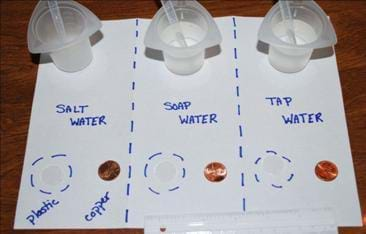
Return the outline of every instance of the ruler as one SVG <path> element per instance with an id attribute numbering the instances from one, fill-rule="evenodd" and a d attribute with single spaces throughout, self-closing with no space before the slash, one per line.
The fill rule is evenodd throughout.
<path id="1" fill-rule="evenodd" d="M 273 211 L 248 211 L 244 213 L 224 213 L 202 214 L 185 214 L 163 215 L 151 215 L 145 216 L 145 221 L 144 230 L 145 234 L 169 233 L 170 234 L 245 234 L 274 234 L 272 233 L 291 234 L 295 233 L 304 234 L 334 234 L 338 233 L 337 227 L 332 210 L 327 208 L 315 209 L 297 209 Z"/>

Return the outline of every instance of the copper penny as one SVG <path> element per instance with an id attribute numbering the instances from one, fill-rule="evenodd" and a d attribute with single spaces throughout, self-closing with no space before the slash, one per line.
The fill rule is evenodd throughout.
<path id="1" fill-rule="evenodd" d="M 331 181 L 335 179 L 338 175 L 338 169 L 336 165 L 332 162 L 324 160 L 325 161 L 322 161 L 318 162 L 315 168 L 315 173 L 318 178 L 324 181 Z"/>
<path id="2" fill-rule="evenodd" d="M 219 182 L 223 180 L 224 180 L 227 175 L 227 171 L 225 166 L 221 163 L 217 162 L 212 162 L 206 166 L 204 170 L 204 174 L 207 180 L 208 180 L 211 182 Z"/>
<path id="3" fill-rule="evenodd" d="M 109 160 L 100 165 L 98 170 L 98 174 L 101 179 L 108 181 L 115 179 L 118 176 L 120 172 L 120 167 L 118 163 L 114 161 L 110 160 Z"/>

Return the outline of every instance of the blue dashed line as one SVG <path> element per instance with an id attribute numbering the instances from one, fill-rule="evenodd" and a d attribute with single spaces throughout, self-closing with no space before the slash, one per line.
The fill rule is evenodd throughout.
<path id="1" fill-rule="evenodd" d="M 129 196 L 130 194 L 130 183 L 127 184 L 127 188 L 126 195 Z"/>
<path id="2" fill-rule="evenodd" d="M 67 185 L 62 189 L 61 188 L 60 192 L 63 192 L 67 190 L 70 186 L 69 184 Z"/>
<path id="3" fill-rule="evenodd" d="M 46 194 L 50 195 L 51 194 L 53 193 L 46 191 L 45 191 L 41 189 L 39 189 L 40 192 Z"/>
<path id="4" fill-rule="evenodd" d="M 129 211 L 127 208 L 125 211 L 125 223 L 128 223 L 128 217 Z"/>
<path id="5" fill-rule="evenodd" d="M 294 176 L 293 172 L 287 180 L 288 182 L 292 180 Z"/>
<path id="6" fill-rule="evenodd" d="M 32 167 L 33 166 L 38 162 L 44 158 L 42 157 L 41 157 L 37 159 L 32 163 Z"/>
<path id="7" fill-rule="evenodd" d="M 185 168 L 181 169 L 183 170 L 182 178 L 185 178 L 186 174 L 186 172 Z"/>
<path id="8" fill-rule="evenodd" d="M 174 191 L 180 188 L 178 187 L 180 186 L 177 186 L 171 189 L 168 190 L 170 191 Z"/>
<path id="9" fill-rule="evenodd" d="M 30 182 L 32 187 L 36 187 L 34 185 L 33 177 L 33 174 L 31 174 L 30 177 Z"/>
<path id="10" fill-rule="evenodd" d="M 246 211 L 246 200 L 247 199 L 243 198 L 242 203 L 242 207 L 243 211 Z"/>
<path id="11" fill-rule="evenodd" d="M 243 137 L 243 130 L 241 125 L 239 125 L 239 136 L 242 137 Z"/>
<path id="12" fill-rule="evenodd" d="M 62 157 L 66 157 L 66 155 L 64 154 L 57 154 L 52 156 L 51 157 L 51 158 Z"/>
<path id="13" fill-rule="evenodd" d="M 160 152 L 158 153 L 156 153 L 152 155 L 147 159 L 150 160 L 155 157 L 163 154 Z"/>
<path id="14" fill-rule="evenodd" d="M 289 158 L 282 156 L 282 158 L 289 162 L 290 164 L 291 162 L 291 160 Z"/>
<path id="15" fill-rule="evenodd" d="M 144 176 L 147 177 L 147 172 L 148 164 L 146 164 L 144 168 Z"/>
<path id="16" fill-rule="evenodd" d="M 261 157 L 257 158 L 257 160 L 255 162 L 255 164 L 259 164 L 258 163 L 261 159 Z"/>
<path id="17" fill-rule="evenodd" d="M 155 194 L 160 195 L 160 193 L 154 190 L 150 187 L 148 189 Z"/>
<path id="18" fill-rule="evenodd" d="M 280 185 L 271 184 L 272 187 L 280 189 L 283 187 Z"/>
<path id="19" fill-rule="evenodd" d="M 172 154 L 174 157 L 178 157 L 181 161 L 184 161 L 184 158 L 181 156 L 174 153 Z"/>
<path id="20" fill-rule="evenodd" d="M 130 141 L 128 151 L 130 155 L 132 152 L 132 143 Z"/>
<path id="21" fill-rule="evenodd" d="M 233 36 L 236 41 L 237 38 L 236 21 L 235 17 L 232 17 L 233 31 Z M 234 60 L 237 60 L 238 58 L 238 50 L 235 46 L 234 48 Z M 239 124 L 239 137 L 243 137 L 243 129 L 242 125 Z M 239 146 L 239 157 L 242 158 L 243 156 L 243 148 L 240 144 Z M 242 200 L 242 208 L 244 212 L 246 209 L 246 201 L 244 197 Z M 237 105 L 237 115 L 240 116 L 241 114 L 241 107 L 239 103 Z M 236 66 L 235 68 L 235 78 L 238 79 L 239 77 L 239 70 Z M 240 89 L 238 84 L 236 87 L 236 96 L 239 97 L 240 97 Z M 244 173 L 241 173 L 241 186 L 244 187 Z"/>
<path id="22" fill-rule="evenodd" d="M 258 163 L 261 159 L 261 157 L 258 157 L 255 162 L 255 164 L 259 164 Z"/>
<path id="23" fill-rule="evenodd" d="M 238 78 L 239 78 L 239 72 L 238 68 L 235 68 L 235 77 Z"/>
<path id="24" fill-rule="evenodd" d="M 68 165 L 69 171 L 69 178 L 71 178 L 73 174 L 72 168 L 71 165 Z"/>
<path id="25" fill-rule="evenodd" d="M 277 152 L 276 152 L 272 150 L 267 150 L 266 153 L 271 153 L 275 155 L 277 155 Z"/>
<path id="26" fill-rule="evenodd" d="M 257 174 L 253 175 L 255 176 L 255 180 L 258 182 L 260 182 L 259 178 Z"/>
<path id="27" fill-rule="evenodd" d="M 132 102 L 132 107 L 131 105 L 132 110 L 135 110 L 135 104 L 136 103 Z"/>
<path id="28" fill-rule="evenodd" d="M 133 132 L 134 130 L 134 122 L 135 121 L 131 120 L 130 125 L 130 132 Z"/>
<path id="29" fill-rule="evenodd" d="M 139 20 L 137 17 L 135 21 L 136 28 L 135 33 L 135 37 L 138 38 L 139 36 L 139 32 L 137 28 L 139 24 Z M 126 188 L 126 196 L 130 196 L 131 184 L 129 183 L 127 183 Z M 125 223 L 128 223 L 129 221 L 129 209 L 125 209 Z M 135 128 L 135 125 L 134 120 L 131 120 L 130 123 L 130 132 L 133 133 Z M 132 175 L 132 167 L 130 164 L 128 167 L 128 179 L 131 179 Z M 132 154 L 132 142 L 129 142 L 128 148 L 128 152 L 131 156 Z M 132 67 L 134 70 L 137 69 L 137 61 L 135 60 L 133 60 Z M 132 101 L 131 104 L 131 111 L 134 111 L 135 109 L 135 102 Z M 134 55 L 137 55 L 138 51 L 138 47 L 136 46 L 134 46 L 134 50 L 133 51 Z M 136 87 L 135 81 L 132 81 L 132 87 L 131 85 L 132 91 L 134 91 Z"/>
<path id="30" fill-rule="evenodd" d="M 132 85 L 132 90 L 135 90 L 135 82 L 133 80 Z"/>

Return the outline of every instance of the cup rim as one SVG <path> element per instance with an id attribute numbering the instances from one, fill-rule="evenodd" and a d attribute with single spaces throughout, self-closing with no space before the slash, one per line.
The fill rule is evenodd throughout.
<path id="1" fill-rule="evenodd" d="M 82 5 L 74 1 L 59 0 L 59 8 L 70 8 L 82 16 L 84 24 L 82 29 L 79 35 L 68 41 L 59 43 L 51 43 L 40 39 L 40 37 L 36 29 L 36 26 L 41 17 L 42 17 L 49 12 L 49 7 L 46 1 L 39 1 L 34 9 L 29 22 L 27 32 L 27 36 L 28 48 L 31 53 L 47 53 L 59 51 L 69 47 L 76 44 L 85 39 L 88 38 L 102 27 L 101 21 L 88 9 Z"/>
<path id="2" fill-rule="evenodd" d="M 322 29 L 319 33 L 317 39 L 309 43 L 304 44 L 300 45 L 295 45 L 285 42 L 277 37 L 273 32 L 271 22 L 274 16 L 279 10 L 279 3 L 277 2 L 268 12 L 264 18 L 258 32 L 258 40 L 268 44 L 280 47 L 301 48 L 310 48 L 315 49 L 328 47 L 333 45 L 337 43 L 337 38 L 333 27 L 329 19 L 325 13 L 318 4 L 314 1 L 294 1 L 290 2 L 296 6 L 296 7 L 300 6 L 309 10 L 315 13 L 319 18 L 322 23 Z M 293 5 L 289 7 L 294 7 Z"/>
<path id="3" fill-rule="evenodd" d="M 275 31 L 274 28 L 274 27 L 282 22 L 283 21 L 279 21 L 275 26 L 273 23 L 274 18 L 281 14 L 280 10 L 279 8 L 274 11 L 272 16 L 270 20 L 271 28 L 273 35 L 285 43 L 290 47 L 297 47 L 297 45 L 301 46 L 305 46 L 314 42 L 315 40 L 316 42 L 321 35 L 321 34 L 324 29 L 324 22 L 322 22 L 321 17 L 313 11 L 312 11 L 307 8 L 300 6 L 295 6 L 294 8 L 306 10 L 314 14 L 314 17 L 316 17 L 320 24 L 320 31 L 318 32 L 316 32 L 313 26 L 314 25 L 312 25 L 308 23 L 303 20 L 299 19 L 295 19 L 295 20 L 300 21 L 308 25 L 313 29 L 315 34 L 316 34 L 316 38 L 309 42 L 308 42 L 301 44 L 296 44 L 296 45 L 285 41 L 279 37 L 278 36 Z"/>
<path id="4" fill-rule="evenodd" d="M 68 40 L 62 43 L 69 44 L 74 44 L 73 42 L 77 41 L 80 36 L 84 33 L 85 33 L 86 27 L 86 15 L 79 9 L 74 6 L 64 5 L 60 5 L 60 9 L 63 8 L 70 9 L 78 13 L 83 19 L 83 29 L 79 32 L 77 36 L 75 36 L 72 40 Z M 32 28 L 35 35 L 40 42 L 46 44 L 51 43 L 44 40 L 43 40 L 41 36 L 39 36 L 39 31 L 37 26 L 41 19 L 43 17 L 48 13 L 51 11 L 49 9 L 45 9 L 42 13 L 38 15 L 36 19 L 32 23 Z M 63 44 L 61 43 L 53 43 L 56 44 Z"/>
<path id="5" fill-rule="evenodd" d="M 188 47 L 176 47 L 163 42 L 159 34 L 158 36 L 157 27 L 158 21 L 161 15 L 165 14 L 163 7 L 162 6 L 154 16 L 147 30 L 144 41 L 145 46 L 152 49 L 159 50 L 164 52 L 169 51 L 170 54 L 174 54 L 175 57 L 183 57 L 192 56 L 196 54 L 201 52 L 207 48 L 220 44 L 222 40 L 221 34 L 212 16 L 208 12 L 205 8 L 196 1 L 186 1 L 185 4 L 188 4 L 189 8 L 192 8 L 199 12 L 207 22 L 207 32 L 204 38 L 200 42 Z M 184 8 L 181 5 L 180 8 Z"/>
<path id="6" fill-rule="evenodd" d="M 205 33 L 204 32 L 204 37 L 199 41 L 193 45 L 191 46 L 186 46 L 189 47 L 193 47 L 195 46 L 200 47 L 200 45 L 199 44 L 206 40 L 207 34 L 208 36 L 209 26 L 209 22 L 205 16 L 202 12 L 197 10 L 198 9 L 190 8 L 185 8 L 191 11 L 193 11 L 203 19 L 204 19 L 207 29 Z M 182 47 L 172 46 L 172 45 L 165 42 L 163 38 L 159 35 L 160 40 L 169 48 L 176 48 L 182 50 L 188 49 L 186 47 Z M 156 18 L 157 22 L 156 24 L 158 28 L 158 26 L 163 17 L 167 17 L 166 16 L 164 11 L 162 15 L 161 13 L 157 19 Z M 175 10 L 183 9 L 184 8 L 180 7 Z M 159 34 L 158 31 L 157 33 Z"/>

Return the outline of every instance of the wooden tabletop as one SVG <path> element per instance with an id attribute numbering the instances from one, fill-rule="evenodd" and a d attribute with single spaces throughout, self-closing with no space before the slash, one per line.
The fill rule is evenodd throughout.
<path id="1" fill-rule="evenodd" d="M 1 229 L 1 233 L 12 233 L 17 199 L 22 169 L 34 91 L 37 74 L 39 56 L 30 56 L 27 47 L 27 25 L 37 1 L 33 0 L 1 0 Z M 366 1 L 317 0 L 318 2 L 331 19 L 335 28 L 338 38 L 336 49 L 337 60 L 341 81 L 348 127 L 359 194 L 364 222 L 366 221 L 366 101 Z M 151 18 L 158 9 L 158 0 L 110 0 L 106 1 L 96 0 L 80 0 L 79 2 L 88 8 L 103 20 L 134 18 Z M 271 7 L 275 1 L 223 0 L 199 0 L 214 16 L 226 16 L 230 15 L 245 16 L 264 16 Z M 59 233 L 143 233 L 143 230 L 128 230 L 111 230 L 57 231 Z M 366 233 L 366 227 L 361 228 L 340 228 L 340 233 Z M 51 233 L 55 231 L 35 231 L 39 233 Z M 27 233 L 32 231 L 16 231 L 16 233 Z"/>

